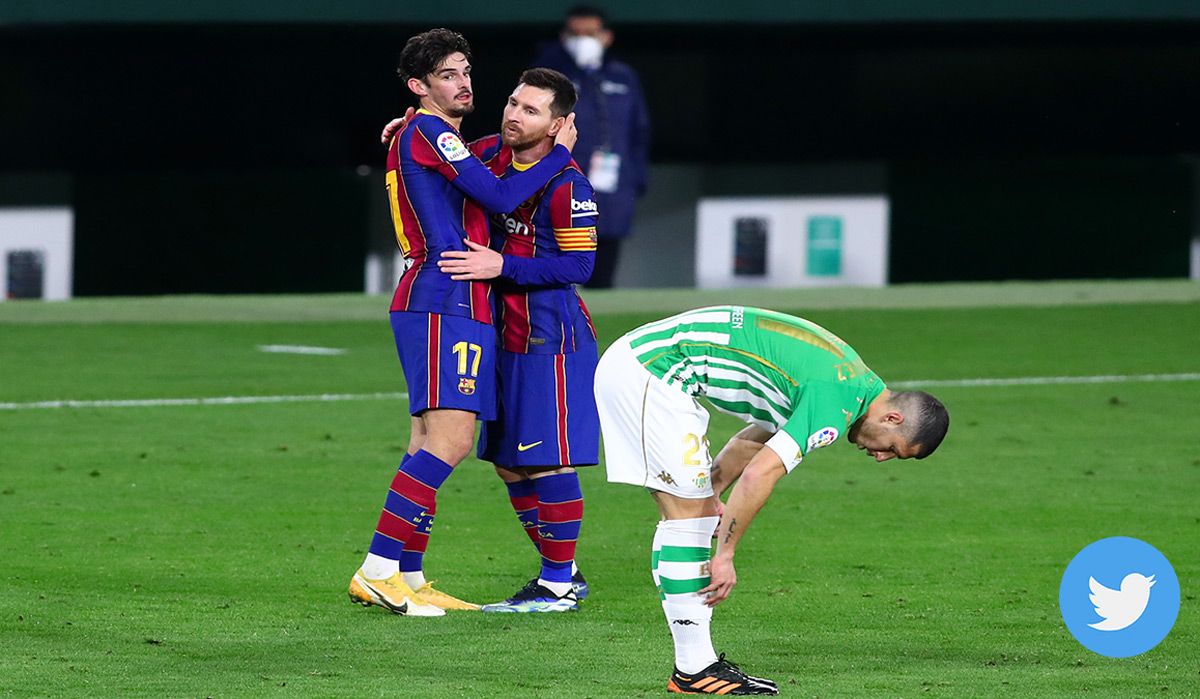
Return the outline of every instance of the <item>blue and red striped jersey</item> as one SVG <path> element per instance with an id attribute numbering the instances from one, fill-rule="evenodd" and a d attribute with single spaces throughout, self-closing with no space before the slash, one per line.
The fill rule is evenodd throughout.
<path id="1" fill-rule="evenodd" d="M 596 341 L 596 334 L 587 308 L 575 285 L 588 281 L 594 265 L 598 213 L 591 185 L 575 162 L 571 161 L 550 179 L 546 186 L 510 213 L 491 214 L 492 247 L 504 255 L 503 275 L 493 283 L 495 320 L 503 348 L 509 352 L 536 354 L 565 354 Z M 470 147 L 490 169 L 504 180 L 520 176 L 543 163 L 544 159 L 531 166 L 514 163 L 511 149 L 501 144 L 496 135 L 473 142 Z"/>
<path id="2" fill-rule="evenodd" d="M 418 311 L 469 317 L 487 323 L 493 322 L 489 282 L 454 281 L 436 267 L 442 251 L 466 249 L 463 238 L 488 246 L 491 237 L 485 210 L 509 212 L 539 190 L 571 160 L 568 149 L 557 145 L 540 164 L 518 178 L 499 179 L 469 150 L 458 131 L 440 117 L 421 109 L 392 139 L 387 158 L 386 186 L 396 238 L 409 266 L 399 280 L 391 305 L 390 311 Z"/>

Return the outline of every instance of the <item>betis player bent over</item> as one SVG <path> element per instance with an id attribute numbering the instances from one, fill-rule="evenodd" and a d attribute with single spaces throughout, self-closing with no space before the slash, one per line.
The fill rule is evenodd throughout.
<path id="1" fill-rule="evenodd" d="M 728 597 L 737 580 L 733 561 L 737 544 L 779 480 L 816 449 L 830 445 L 842 436 L 879 462 L 894 458 L 925 458 L 937 448 L 948 429 L 949 417 L 944 405 L 924 392 L 891 392 L 850 346 L 828 330 L 803 319 L 763 309 L 723 306 L 690 311 L 637 328 L 615 341 L 600 359 L 595 382 L 609 481 L 649 489 L 661 513 L 651 553 L 651 571 L 675 645 L 675 667 L 667 686 L 671 692 L 774 696 L 779 690 L 774 682 L 746 674 L 713 649 L 710 631 L 713 608 Z M 711 462 L 706 435 L 709 415 L 697 400 L 704 397 L 718 410 L 749 422 Z M 718 497 L 736 481 L 722 514 Z M 709 551 L 715 529 L 717 542 L 715 556 Z"/>

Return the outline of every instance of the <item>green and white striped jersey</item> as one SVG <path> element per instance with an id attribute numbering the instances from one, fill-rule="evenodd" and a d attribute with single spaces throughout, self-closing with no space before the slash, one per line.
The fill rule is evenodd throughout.
<path id="1" fill-rule="evenodd" d="M 835 442 L 885 388 L 883 381 L 863 363 L 857 352 L 834 334 L 808 320 L 768 310 L 736 306 L 718 306 L 689 311 L 639 327 L 625 335 L 639 362 L 657 378 L 695 397 L 704 397 L 717 409 L 777 433 L 768 444 L 778 453 L 789 470 L 811 451 Z"/>

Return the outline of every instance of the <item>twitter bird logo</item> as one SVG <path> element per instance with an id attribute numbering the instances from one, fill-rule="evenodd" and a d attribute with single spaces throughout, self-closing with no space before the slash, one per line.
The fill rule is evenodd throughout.
<path id="1" fill-rule="evenodd" d="M 1084 647 L 1102 656 L 1117 658 L 1131 657 L 1149 651 L 1166 638 L 1178 617 L 1180 602 L 1179 579 L 1167 558 L 1150 544 L 1135 538 L 1118 536 L 1098 540 L 1084 547 L 1069 563 L 1059 585 L 1059 605 L 1067 630 Z"/>
<path id="2" fill-rule="evenodd" d="M 1117 631 L 1128 627 L 1140 618 L 1147 607 L 1151 588 L 1155 583 L 1155 575 L 1147 577 L 1139 573 L 1130 573 L 1123 578 L 1118 591 L 1105 587 L 1093 577 L 1089 577 L 1090 599 L 1098 616 L 1102 617 L 1103 621 L 1087 625 L 1101 631 Z"/>

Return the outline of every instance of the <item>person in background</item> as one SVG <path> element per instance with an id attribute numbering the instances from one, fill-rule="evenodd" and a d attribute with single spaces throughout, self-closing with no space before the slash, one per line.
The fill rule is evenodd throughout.
<path id="1" fill-rule="evenodd" d="M 579 96 L 575 112 L 579 138 L 573 153 L 593 187 L 598 208 L 604 215 L 598 226 L 598 244 L 594 271 L 587 286 L 591 288 L 611 288 L 619 257 L 621 244 L 631 231 L 637 199 L 646 192 L 650 122 L 638 75 L 630 66 L 608 56 L 614 37 L 603 11 L 591 6 L 576 6 L 567 13 L 560 40 L 546 45 L 534 61 L 532 66 L 551 68 L 567 75 L 575 85 Z"/>

